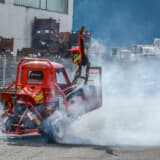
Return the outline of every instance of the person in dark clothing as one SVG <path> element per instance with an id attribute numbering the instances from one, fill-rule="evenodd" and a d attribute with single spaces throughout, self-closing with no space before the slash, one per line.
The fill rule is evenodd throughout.
<path id="1" fill-rule="evenodd" d="M 87 84 L 88 80 L 89 71 L 90 63 L 88 59 L 86 52 L 85 54 L 84 44 L 83 33 L 85 28 L 83 25 L 82 28 L 79 34 L 79 46 L 72 48 L 74 49 L 69 50 L 73 55 L 73 63 L 76 64 L 76 70 L 73 82 L 72 90 L 71 92 L 67 94 L 67 99 L 70 99 L 72 96 L 80 93 L 83 92 L 83 87 Z"/>

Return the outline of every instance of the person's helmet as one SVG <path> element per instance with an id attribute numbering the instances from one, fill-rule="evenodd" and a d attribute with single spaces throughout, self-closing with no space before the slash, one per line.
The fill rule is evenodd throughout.
<path id="1" fill-rule="evenodd" d="M 73 54 L 73 62 L 74 64 L 79 63 L 81 63 L 82 60 L 81 51 L 80 47 L 76 46 L 78 47 L 75 47 L 70 50 L 67 50 Z"/>
<path id="2" fill-rule="evenodd" d="M 81 30 L 79 34 L 79 45 L 75 47 L 70 50 L 67 50 L 72 53 L 73 53 L 73 63 L 81 63 L 82 61 L 82 56 L 83 54 L 81 48 L 82 50 L 81 46 L 82 47 L 81 41 L 83 38 L 83 33 L 85 29 L 85 26 L 82 26 Z"/>

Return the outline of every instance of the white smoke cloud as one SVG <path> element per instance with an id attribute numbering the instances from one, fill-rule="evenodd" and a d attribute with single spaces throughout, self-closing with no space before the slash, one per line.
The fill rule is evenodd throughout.
<path id="1" fill-rule="evenodd" d="M 104 145 L 159 145 L 160 141 L 159 135 L 160 131 L 158 127 L 159 125 L 159 112 L 160 110 L 158 105 L 160 100 L 154 99 L 148 99 L 148 101 L 145 100 L 146 96 L 145 98 L 135 98 L 131 99 L 121 98 L 117 98 L 109 99 L 105 101 L 102 108 L 89 114 L 84 116 L 81 120 L 77 121 L 72 127 L 72 135 L 76 136 L 83 139 L 87 139 L 89 143 Z"/>
<path id="2" fill-rule="evenodd" d="M 101 108 L 93 112 L 87 114 L 81 117 L 81 119 L 76 121 L 69 129 L 68 134 L 79 139 L 78 143 L 87 143 L 105 145 L 137 145 L 135 146 L 144 145 L 160 145 L 160 130 L 159 128 L 160 120 L 159 116 L 160 112 L 160 106 L 159 108 L 160 100 L 159 98 L 160 94 L 160 84 L 159 65 L 159 61 L 155 59 L 145 60 L 145 59 L 138 62 L 124 63 L 120 63 L 116 62 L 108 64 L 103 64 L 102 73 L 103 99 L 103 104 Z M 68 142 L 71 143 L 77 143 L 75 139 L 69 139 Z"/>

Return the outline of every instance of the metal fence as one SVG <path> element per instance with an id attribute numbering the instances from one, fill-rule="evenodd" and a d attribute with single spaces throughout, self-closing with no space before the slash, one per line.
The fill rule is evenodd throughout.
<path id="1" fill-rule="evenodd" d="M 0 88 L 2 88 L 6 87 L 13 82 L 16 78 L 17 65 L 19 61 L 23 58 L 25 57 L 17 56 L 18 57 L 13 56 L 9 56 L 3 55 L 5 56 L 0 56 Z M 64 65 L 64 66 L 66 70 L 69 75 L 69 76 L 72 81 L 74 74 L 74 69 L 75 67 L 72 62 L 71 59 L 65 59 L 58 57 L 43 57 L 43 59 L 49 59 L 50 61 L 59 63 L 63 65 Z"/>

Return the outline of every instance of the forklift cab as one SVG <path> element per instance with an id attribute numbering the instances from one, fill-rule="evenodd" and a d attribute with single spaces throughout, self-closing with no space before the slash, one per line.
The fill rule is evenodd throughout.
<path id="1" fill-rule="evenodd" d="M 67 74 L 65 70 L 63 65 L 53 62 L 50 63 L 42 61 L 32 61 L 22 65 L 20 73 L 20 77 L 19 92 L 21 94 L 27 94 L 31 95 L 34 99 L 36 103 L 43 103 L 47 101 L 54 100 L 54 99 L 57 94 L 59 89 L 64 89 L 70 86 L 71 84 Z"/>

